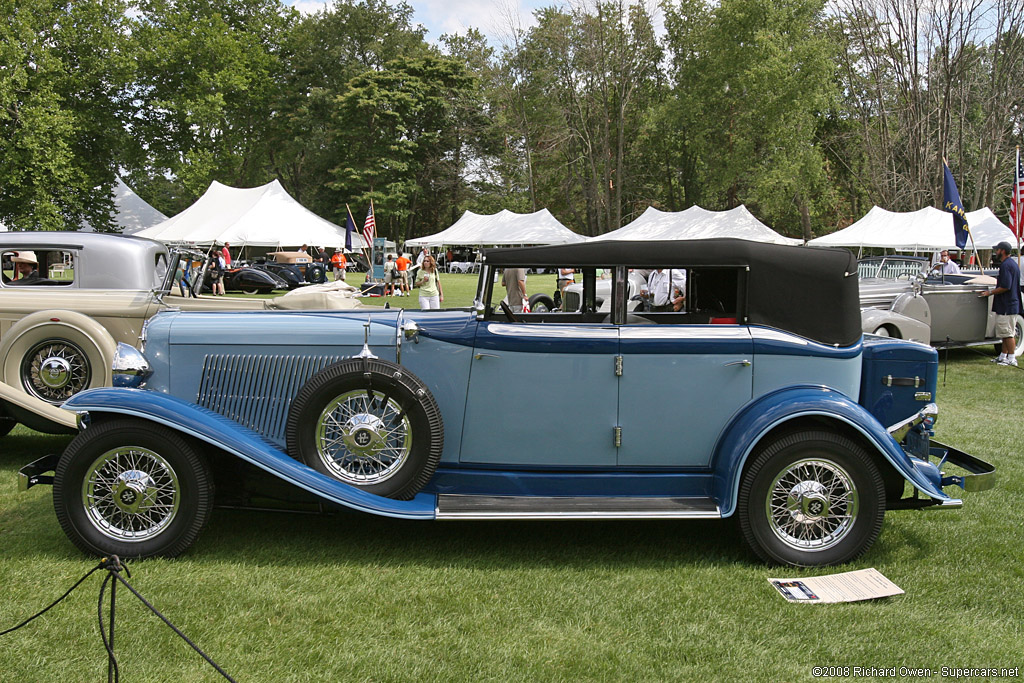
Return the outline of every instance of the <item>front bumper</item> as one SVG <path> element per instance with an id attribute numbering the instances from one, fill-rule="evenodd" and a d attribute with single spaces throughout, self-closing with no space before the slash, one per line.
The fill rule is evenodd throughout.
<path id="1" fill-rule="evenodd" d="M 19 490 L 23 492 L 36 485 L 52 485 L 54 476 L 46 474 L 55 470 L 60 458 L 60 454 L 48 454 L 20 468 L 19 473 Z"/>

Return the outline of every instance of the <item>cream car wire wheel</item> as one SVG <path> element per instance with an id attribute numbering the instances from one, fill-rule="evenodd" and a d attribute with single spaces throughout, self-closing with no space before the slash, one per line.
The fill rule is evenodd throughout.
<path id="1" fill-rule="evenodd" d="M 144 541 L 158 534 L 168 527 L 176 516 L 181 505 L 181 494 L 177 474 L 165 458 L 154 451 L 136 446 L 123 446 L 104 452 L 88 468 L 82 483 L 82 500 L 89 522 L 103 535 L 124 542 Z"/>
<path id="2" fill-rule="evenodd" d="M 321 461 L 337 478 L 348 483 L 365 485 L 383 482 L 400 470 L 409 456 L 412 440 L 412 428 L 407 414 L 396 400 L 380 391 L 353 390 L 339 395 L 325 406 L 316 423 L 316 448 Z"/>
<path id="3" fill-rule="evenodd" d="M 765 502 L 765 510 L 771 530 L 785 544 L 804 551 L 816 551 L 829 549 L 842 541 L 854 526 L 858 511 L 858 495 L 851 476 L 839 465 L 826 459 L 808 458 L 795 462 L 779 473 L 770 486 Z"/>
<path id="4" fill-rule="evenodd" d="M 52 338 L 37 343 L 24 356 L 21 367 L 21 378 L 23 386 L 29 394 L 54 405 L 59 405 L 72 396 L 88 387 L 91 379 L 91 370 L 87 354 L 80 346 L 68 340 Z"/>

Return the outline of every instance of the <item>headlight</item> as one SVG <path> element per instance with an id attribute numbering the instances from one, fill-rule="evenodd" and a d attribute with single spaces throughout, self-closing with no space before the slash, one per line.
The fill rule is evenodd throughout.
<path id="1" fill-rule="evenodd" d="M 144 355 L 132 346 L 118 342 L 112 364 L 112 384 L 116 387 L 138 388 L 152 372 L 148 362 Z"/>

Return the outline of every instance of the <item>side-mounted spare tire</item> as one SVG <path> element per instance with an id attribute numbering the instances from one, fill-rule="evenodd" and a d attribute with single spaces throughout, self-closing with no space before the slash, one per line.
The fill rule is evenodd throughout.
<path id="1" fill-rule="evenodd" d="M 443 423 L 439 407 L 424 383 L 399 365 L 378 359 L 352 358 L 329 366 L 312 377 L 295 397 L 289 410 L 286 431 L 288 453 L 315 470 L 373 494 L 403 500 L 411 499 L 432 477 L 440 460 L 443 447 Z"/>

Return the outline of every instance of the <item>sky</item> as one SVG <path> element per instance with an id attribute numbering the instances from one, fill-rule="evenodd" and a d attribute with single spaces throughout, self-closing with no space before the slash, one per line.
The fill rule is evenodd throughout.
<path id="1" fill-rule="evenodd" d="M 532 13 L 535 8 L 559 4 L 556 0 L 405 0 L 414 8 L 414 22 L 422 25 L 428 30 L 427 39 L 432 43 L 443 34 L 450 33 L 464 34 L 468 28 L 473 27 L 482 31 L 492 46 L 496 47 L 507 41 L 510 26 L 526 29 L 535 24 Z M 296 7 L 301 13 L 313 13 L 331 4 L 331 0 L 283 0 L 287 4 Z"/>

